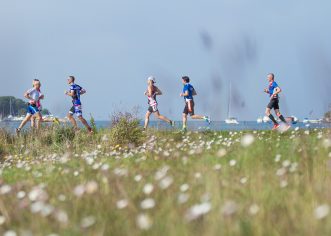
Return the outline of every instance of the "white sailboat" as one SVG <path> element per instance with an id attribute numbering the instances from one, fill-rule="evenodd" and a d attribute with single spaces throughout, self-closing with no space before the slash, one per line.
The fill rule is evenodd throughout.
<path id="1" fill-rule="evenodd" d="M 232 117 L 230 116 L 231 112 L 231 101 L 232 95 L 231 97 L 232 93 L 232 83 L 230 80 L 229 87 L 229 91 L 228 106 L 227 117 L 229 118 L 225 119 L 225 123 L 228 124 L 239 124 L 238 120 L 234 117 Z"/>

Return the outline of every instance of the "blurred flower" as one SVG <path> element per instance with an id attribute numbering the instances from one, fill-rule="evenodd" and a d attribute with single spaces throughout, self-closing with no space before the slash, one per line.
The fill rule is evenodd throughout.
<path id="1" fill-rule="evenodd" d="M 150 198 L 146 198 L 148 199 L 143 200 L 140 205 L 141 208 L 144 209 L 150 209 L 155 207 L 155 203 L 154 199 Z"/>
<path id="2" fill-rule="evenodd" d="M 20 199 L 24 198 L 26 195 L 27 194 L 23 191 L 19 191 L 16 195 L 17 198 Z"/>
<path id="3" fill-rule="evenodd" d="M 187 184 L 182 184 L 180 187 L 180 191 L 182 192 L 186 192 L 189 188 L 189 185 Z"/>
<path id="4" fill-rule="evenodd" d="M 240 183 L 242 184 L 246 184 L 248 180 L 248 178 L 246 177 L 244 177 L 240 179 Z"/>
<path id="5" fill-rule="evenodd" d="M 290 166 L 291 164 L 292 163 L 288 160 L 286 160 L 282 162 L 282 166 L 286 168 Z"/>
<path id="6" fill-rule="evenodd" d="M 142 176 L 140 175 L 136 175 L 134 178 L 134 179 L 136 182 L 140 182 L 142 178 Z"/>
<path id="7" fill-rule="evenodd" d="M 327 148 L 331 147 L 331 140 L 329 139 L 324 139 L 323 141 L 323 145 L 326 149 Z"/>
<path id="8" fill-rule="evenodd" d="M 188 201 L 189 197 L 189 195 L 185 193 L 181 193 L 178 195 L 177 202 L 180 204 L 182 204 Z"/>
<path id="9" fill-rule="evenodd" d="M 198 204 L 193 206 L 186 212 L 185 217 L 187 221 L 191 221 L 196 219 L 202 216 L 203 215 L 207 214 L 211 209 L 211 204 L 208 202 L 203 202 L 205 203 Z"/>
<path id="10" fill-rule="evenodd" d="M 149 230 L 152 225 L 152 221 L 151 219 L 148 215 L 144 214 L 139 214 L 136 219 L 136 223 L 138 227 L 139 228 L 143 230 Z"/>
<path id="11" fill-rule="evenodd" d="M 123 209 L 127 207 L 128 203 L 129 202 L 125 199 L 123 199 L 118 201 L 117 201 L 116 205 L 118 209 Z"/>
<path id="12" fill-rule="evenodd" d="M 169 176 L 168 176 L 164 178 L 160 181 L 159 186 L 161 189 L 167 189 L 173 182 L 173 178 Z"/>
<path id="13" fill-rule="evenodd" d="M 86 183 L 85 190 L 87 194 L 91 194 L 95 193 L 98 189 L 98 185 L 96 181 L 90 181 Z"/>
<path id="14" fill-rule="evenodd" d="M 280 187 L 283 188 L 287 187 L 288 186 L 288 182 L 286 180 L 282 180 L 280 183 Z"/>
<path id="15" fill-rule="evenodd" d="M 155 173 L 155 179 L 158 180 L 159 180 L 166 176 L 167 173 L 170 168 L 168 167 L 170 166 L 164 166 Z"/>
<path id="16" fill-rule="evenodd" d="M 237 206 L 235 202 L 233 201 L 227 201 L 223 206 L 221 209 L 221 214 L 222 212 L 223 216 L 226 216 L 227 217 L 232 215 L 236 213 L 237 210 Z"/>
<path id="17" fill-rule="evenodd" d="M 0 194 L 4 195 L 9 193 L 11 190 L 11 186 L 9 185 L 4 185 L 0 187 Z"/>
<path id="18" fill-rule="evenodd" d="M 201 177 L 201 173 L 200 172 L 196 172 L 194 176 L 196 179 L 202 178 Z"/>
<path id="19" fill-rule="evenodd" d="M 244 147 L 247 147 L 251 145 L 251 143 L 252 145 L 255 139 L 253 135 L 251 134 L 246 134 L 242 137 L 241 141 L 241 145 Z"/>
<path id="20" fill-rule="evenodd" d="M 149 184 L 145 184 L 143 188 L 143 192 L 147 195 L 151 194 L 154 188 L 154 186 L 152 184 L 148 183 Z"/>
<path id="21" fill-rule="evenodd" d="M 249 213 L 252 215 L 256 215 L 259 211 L 260 209 L 258 205 L 256 204 L 252 204 L 249 208 Z"/>
<path id="22" fill-rule="evenodd" d="M 281 158 L 281 155 L 279 154 L 277 154 L 275 158 L 275 162 L 279 162 Z"/>
<path id="23" fill-rule="evenodd" d="M 68 216 L 66 212 L 62 210 L 58 211 L 57 211 L 55 215 L 56 220 L 61 223 L 65 224 L 67 223 L 69 219 L 68 220 Z"/>
<path id="24" fill-rule="evenodd" d="M 277 176 L 284 176 L 282 175 L 286 174 L 286 169 L 282 167 L 283 168 L 278 169 L 276 173 Z"/>
<path id="25" fill-rule="evenodd" d="M 6 222 L 6 218 L 4 216 L 0 215 L 0 225 L 4 224 Z"/>
<path id="26" fill-rule="evenodd" d="M 81 221 L 80 226 L 83 228 L 88 228 L 95 224 L 96 220 L 94 216 L 90 216 L 83 218 Z"/>
<path id="27" fill-rule="evenodd" d="M 78 197 L 84 196 L 83 195 L 85 192 L 85 186 L 83 185 L 79 185 L 75 187 L 73 193 L 74 191 L 74 194 Z"/>
<path id="28" fill-rule="evenodd" d="M 220 164 L 216 164 L 214 167 L 214 170 L 220 170 L 221 169 L 221 165 Z"/>
<path id="29" fill-rule="evenodd" d="M 236 164 L 236 160 L 230 160 L 229 165 L 231 166 L 235 166 Z"/>
<path id="30" fill-rule="evenodd" d="M 315 218 L 319 220 L 322 219 L 323 219 L 329 215 L 330 209 L 329 205 L 325 204 L 324 204 L 322 205 L 321 205 L 316 208 L 315 208 L 314 212 Z"/>
<path id="31" fill-rule="evenodd" d="M 3 235 L 4 236 L 17 236 L 17 233 L 16 232 L 12 230 L 10 230 L 6 231 Z"/>
<path id="32" fill-rule="evenodd" d="M 217 157 L 222 157 L 226 155 L 227 153 L 225 149 L 223 148 L 219 149 L 219 151 L 217 153 Z"/>

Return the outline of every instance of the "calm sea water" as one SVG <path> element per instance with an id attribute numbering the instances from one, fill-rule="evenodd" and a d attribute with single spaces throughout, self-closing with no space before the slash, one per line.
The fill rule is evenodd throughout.
<path id="1" fill-rule="evenodd" d="M 241 121 L 238 125 L 228 124 L 224 122 L 220 121 L 213 122 L 209 125 L 203 121 L 188 121 L 188 129 L 196 131 L 208 129 L 217 131 L 226 130 L 230 131 L 231 130 L 237 131 L 242 130 L 268 130 L 272 128 L 272 125 L 268 123 L 263 123 L 259 124 L 254 121 Z M 301 129 L 328 128 L 331 128 L 331 123 L 311 124 L 307 124 L 299 122 L 291 127 L 295 128 L 298 127 Z M 159 130 L 169 130 L 174 129 L 167 124 L 167 123 L 159 121 L 150 121 L 150 127 Z M 19 126 L 20 122 L 0 122 L 0 128 L 4 128 L 11 132 L 15 132 L 15 128 Z M 110 127 L 110 121 L 96 121 L 97 128 L 105 128 Z M 176 126 L 175 129 L 180 129 L 182 126 L 182 122 L 176 122 Z M 26 125 L 25 129 L 29 129 L 29 125 Z M 143 122 L 141 122 L 141 126 L 143 126 Z"/>

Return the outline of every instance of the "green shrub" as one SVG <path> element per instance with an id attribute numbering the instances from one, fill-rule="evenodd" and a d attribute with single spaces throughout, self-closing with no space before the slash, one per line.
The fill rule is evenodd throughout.
<path id="1" fill-rule="evenodd" d="M 72 142 L 75 137 L 75 132 L 72 128 L 68 127 L 61 127 L 55 130 L 55 142 L 59 144 L 61 143 L 68 142 Z"/>
<path id="2" fill-rule="evenodd" d="M 114 115 L 113 114 L 112 123 L 112 127 L 110 133 L 110 140 L 112 145 L 128 145 L 128 144 L 137 146 L 143 142 L 144 136 L 143 130 L 141 128 L 139 119 L 135 118 L 132 114 L 128 113 L 118 113 Z"/>

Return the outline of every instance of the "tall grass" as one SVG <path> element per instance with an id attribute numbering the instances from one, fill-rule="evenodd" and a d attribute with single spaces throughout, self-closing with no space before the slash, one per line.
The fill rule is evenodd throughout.
<path id="1" fill-rule="evenodd" d="M 34 235 L 47 235 L 53 233 L 60 235 L 331 235 L 331 146 L 329 130 L 293 131 L 283 134 L 272 132 L 189 132 L 185 134 L 174 132 L 155 132 L 139 135 L 139 141 L 134 145 L 126 145 L 133 140 L 113 139 L 119 136 L 113 129 L 126 130 L 125 137 L 135 136 L 137 132 L 134 119 L 127 123 L 120 119 L 111 129 L 99 130 L 96 135 L 91 136 L 83 132 L 73 133 L 66 128 L 44 130 L 44 136 L 25 134 L 18 138 L 6 133 L 0 135 L 5 154 L 2 159 L 0 182 L 0 233 L 12 230 L 18 233 L 30 233 Z"/>

